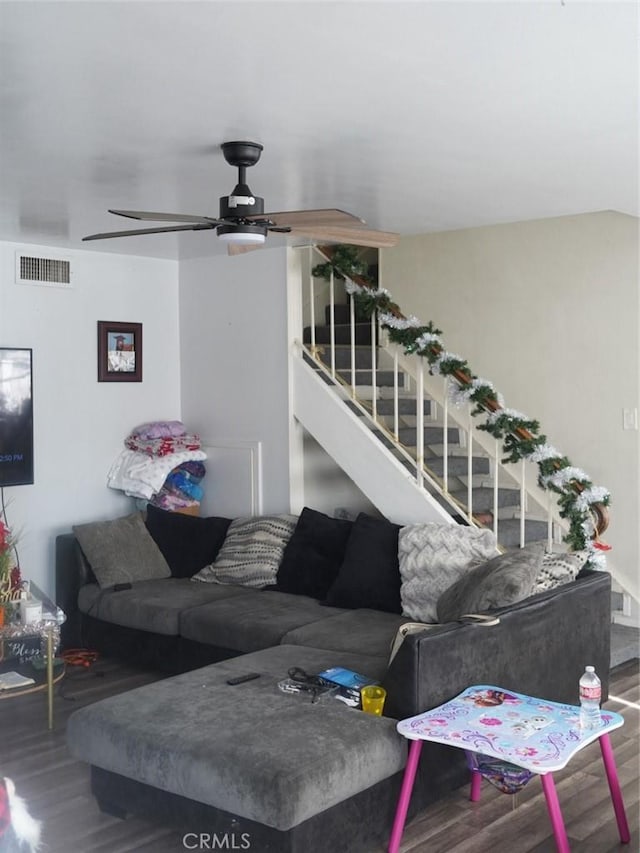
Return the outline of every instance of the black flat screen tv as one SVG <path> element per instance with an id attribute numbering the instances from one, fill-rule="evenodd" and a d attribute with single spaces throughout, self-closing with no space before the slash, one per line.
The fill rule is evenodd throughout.
<path id="1" fill-rule="evenodd" d="M 34 484 L 33 410 L 32 350 L 27 348 L 8 348 L 0 347 L 0 487 Z"/>

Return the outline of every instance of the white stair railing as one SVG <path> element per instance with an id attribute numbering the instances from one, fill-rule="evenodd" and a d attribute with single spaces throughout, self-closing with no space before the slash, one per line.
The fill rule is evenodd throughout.
<path id="1" fill-rule="evenodd" d="M 391 343 L 378 324 L 377 312 L 373 312 L 370 321 L 370 372 L 370 381 L 359 382 L 357 331 L 355 299 L 350 298 L 349 317 L 349 383 L 342 380 L 337 362 L 335 319 L 336 301 L 333 271 L 330 276 L 329 297 L 330 355 L 328 367 L 316 342 L 314 295 L 315 281 L 309 267 L 311 347 L 300 344 L 302 351 L 315 361 L 316 368 L 328 377 L 342 396 L 346 386 L 352 404 L 414 473 L 418 485 L 468 523 L 490 525 L 499 542 L 501 527 L 512 520 L 521 547 L 531 538 L 546 539 L 550 545 L 561 540 L 568 527 L 550 493 L 539 487 L 535 462 L 523 459 L 517 464 L 503 463 L 500 441 L 476 425 L 471 402 L 451 404 L 451 378 L 425 373 L 424 358 L 407 354 L 402 347 Z M 412 417 L 401 404 L 409 397 L 415 397 L 416 444 L 414 452 L 401 442 L 403 424 L 410 428 Z M 443 437 L 439 448 L 425 445 L 425 406 L 431 405 L 431 426 L 441 427 Z M 490 509 L 474 508 L 474 489 L 477 485 L 490 490 Z M 514 502 L 501 512 L 501 488 L 513 490 Z M 387 368 L 392 377 L 391 385 L 380 385 L 378 372 Z M 456 453 L 450 439 L 452 430 L 458 431 L 460 448 L 465 454 Z M 477 458 L 486 460 L 488 470 L 481 474 L 475 472 Z M 385 406 L 383 415 L 379 415 L 379 400 L 392 400 L 391 411 Z M 311 252 L 326 261 L 328 255 L 312 246 Z M 457 455 L 460 459 L 452 473 L 452 465 Z M 532 529 L 527 521 L 538 521 Z M 440 423 L 435 412 L 441 412 Z M 534 477 L 529 471 L 534 466 Z"/>

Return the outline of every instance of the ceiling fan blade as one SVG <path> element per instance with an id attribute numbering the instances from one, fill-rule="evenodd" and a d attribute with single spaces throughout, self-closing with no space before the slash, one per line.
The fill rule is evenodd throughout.
<path id="1" fill-rule="evenodd" d="M 308 210 L 288 211 L 246 216 L 247 220 L 258 219 L 270 220 L 275 226 L 288 227 L 323 225 L 341 225 L 345 226 L 359 224 L 364 224 L 364 220 L 350 213 L 337 209 L 320 209 L 318 210 Z"/>
<path id="2" fill-rule="evenodd" d="M 384 232 L 364 227 L 360 228 L 318 225 L 313 227 L 293 227 L 290 234 L 319 240 L 379 248 L 387 248 L 396 245 L 401 235 L 391 232 Z"/>
<path id="3" fill-rule="evenodd" d="M 219 220 L 204 216 L 142 211 L 109 209 L 109 213 L 138 220 L 147 221 L 189 222 L 206 224 L 219 221 Z"/>
<path id="4" fill-rule="evenodd" d="M 209 224 L 203 224 L 185 225 L 151 228 L 99 233 L 86 236 L 81 239 L 87 241 L 137 235 L 148 234 L 162 233 L 180 231 L 186 231 L 209 230 L 216 227 L 214 223 Z"/>

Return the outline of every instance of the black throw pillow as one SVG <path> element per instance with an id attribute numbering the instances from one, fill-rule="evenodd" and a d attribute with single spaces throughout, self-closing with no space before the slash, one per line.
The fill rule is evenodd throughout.
<path id="1" fill-rule="evenodd" d="M 326 597 L 326 604 L 346 608 L 367 608 L 396 613 L 402 613 L 400 592 L 401 582 L 398 557 L 398 535 L 401 527 L 384 519 L 376 518 L 361 512 L 354 523 L 347 545 L 344 559 L 337 577 Z"/>
<path id="2" fill-rule="evenodd" d="M 346 545 L 353 526 L 353 521 L 332 518 L 318 511 L 305 507 L 300 514 L 296 527 L 285 549 L 277 574 L 277 591 L 308 596 L 322 600 L 326 595 L 337 574 L 344 557 Z"/>
<path id="3" fill-rule="evenodd" d="M 147 508 L 146 527 L 163 555 L 170 568 L 172 576 L 182 578 L 191 577 L 197 572 L 214 561 L 224 541 L 231 519 L 220 517 L 199 517 L 163 510 L 148 503 Z"/>

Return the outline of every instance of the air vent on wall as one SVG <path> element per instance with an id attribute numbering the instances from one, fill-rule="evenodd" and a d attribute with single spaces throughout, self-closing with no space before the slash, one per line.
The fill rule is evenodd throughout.
<path id="1" fill-rule="evenodd" d="M 71 287 L 71 270 L 70 261 L 66 259 L 16 253 L 16 282 L 38 285 L 61 287 Z"/>

